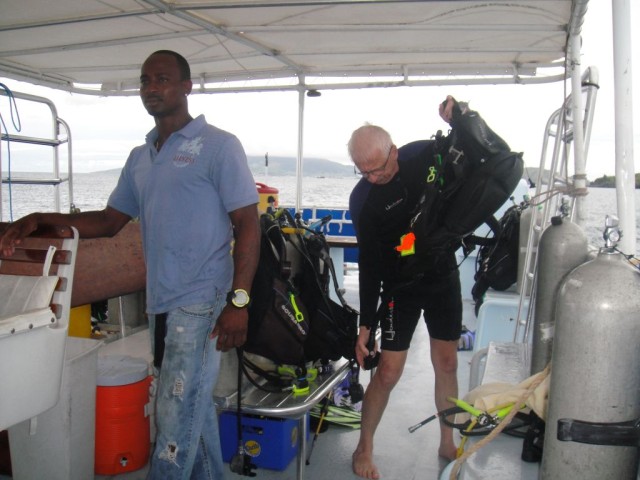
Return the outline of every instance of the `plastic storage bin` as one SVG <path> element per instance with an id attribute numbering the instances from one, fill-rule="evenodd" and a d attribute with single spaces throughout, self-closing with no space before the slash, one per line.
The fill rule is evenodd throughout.
<path id="1" fill-rule="evenodd" d="M 140 469 L 148 462 L 150 447 L 149 390 L 151 378 L 147 361 L 124 355 L 106 355 L 99 357 L 96 400 L 96 412 L 95 473 L 102 475 L 115 475 Z"/>
<path id="2" fill-rule="evenodd" d="M 59 402 L 53 408 L 37 416 L 33 421 L 27 420 L 9 428 L 9 438 L 13 476 L 13 480 L 32 480 L 36 479 L 59 480 L 84 480 L 93 478 L 95 417 L 95 402 L 97 367 L 97 353 L 102 342 L 97 340 L 69 337 L 67 341 Z"/>
<path id="3" fill-rule="evenodd" d="M 280 471 L 286 469 L 290 462 L 296 455 L 298 448 L 299 424 L 298 420 L 249 415 L 242 415 L 242 437 L 246 453 L 252 457 L 252 461 L 258 467 Z M 222 412 L 219 417 L 219 421 L 223 458 L 224 462 L 229 462 L 233 456 L 238 450 L 237 419 L 236 412 Z M 305 421 L 309 421 L 308 414 Z"/>

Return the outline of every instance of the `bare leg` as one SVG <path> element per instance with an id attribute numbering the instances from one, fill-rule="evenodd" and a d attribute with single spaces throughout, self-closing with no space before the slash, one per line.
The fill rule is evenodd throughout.
<path id="1" fill-rule="evenodd" d="M 435 377 L 435 401 L 438 411 L 455 406 L 447 400 L 447 397 L 457 398 L 458 394 L 457 371 L 457 341 L 449 341 L 430 339 L 431 353 L 431 359 L 434 367 Z M 439 450 L 439 455 L 447 459 L 452 460 L 456 459 L 456 446 L 453 439 L 453 430 L 440 421 L 440 430 L 441 434 Z"/>
<path id="2" fill-rule="evenodd" d="M 352 456 L 352 467 L 355 474 L 368 479 L 379 479 L 380 475 L 376 466 L 373 461 L 373 438 L 389 399 L 392 390 L 400 379 L 407 356 L 407 352 L 382 351 L 378 367 L 368 386 L 363 400 L 361 426 L 359 443 Z"/>

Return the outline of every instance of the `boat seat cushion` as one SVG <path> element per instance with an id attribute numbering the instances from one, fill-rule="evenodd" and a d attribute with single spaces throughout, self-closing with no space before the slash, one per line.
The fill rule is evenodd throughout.
<path id="1" fill-rule="evenodd" d="M 0 322 L 9 318 L 29 312 L 36 311 L 49 308 L 53 294 L 59 278 L 56 276 L 40 276 L 8 275 L 2 274 L 0 277 L 0 302 Z"/>

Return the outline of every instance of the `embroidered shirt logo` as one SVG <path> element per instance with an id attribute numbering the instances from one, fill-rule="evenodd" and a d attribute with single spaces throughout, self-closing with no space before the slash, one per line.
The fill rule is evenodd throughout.
<path id="1" fill-rule="evenodd" d="M 403 202 L 403 199 L 401 198 L 385 206 L 385 210 L 388 211 L 397 206 Z"/>
<path id="2" fill-rule="evenodd" d="M 203 137 L 197 137 L 189 140 L 186 140 L 178 147 L 177 152 L 173 159 L 173 163 L 176 167 L 181 168 L 195 163 L 195 158 L 202 151 L 203 143 Z"/>

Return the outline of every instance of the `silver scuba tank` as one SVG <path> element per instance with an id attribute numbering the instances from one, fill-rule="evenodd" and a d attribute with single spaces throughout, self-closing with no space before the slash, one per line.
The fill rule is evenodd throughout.
<path id="1" fill-rule="evenodd" d="M 516 285 L 516 292 L 521 293 L 524 286 L 523 283 L 527 283 L 527 290 L 526 295 L 529 296 L 531 292 L 531 282 L 523 282 L 523 272 L 525 268 L 527 247 L 529 232 L 532 220 L 532 211 L 535 207 L 529 205 L 528 207 L 523 209 L 520 216 L 519 235 L 518 269 Z M 537 245 L 532 246 L 532 253 L 533 257 L 531 261 L 535 263 L 535 257 L 537 250 Z"/>
<path id="2" fill-rule="evenodd" d="M 531 374 L 535 374 L 543 370 L 551 359 L 551 354 L 554 335 L 556 298 L 558 287 L 562 279 L 573 269 L 587 260 L 588 256 L 588 241 L 586 235 L 581 227 L 565 218 L 558 216 L 552 218 L 551 224 L 543 233 L 538 244 L 538 267 L 536 279 L 535 306 L 532 337 Z"/>
<path id="3" fill-rule="evenodd" d="M 626 258 L 615 250 L 614 237 L 618 236 L 617 223 L 608 217 L 606 233 L 607 244 L 596 257 L 573 270 L 562 282 L 557 296 L 556 327 L 553 349 L 548 406 L 540 479 L 546 480 L 569 479 L 593 480 L 612 479 L 636 479 L 638 467 L 638 452 L 640 424 L 640 347 L 640 272 L 630 264 Z"/>

